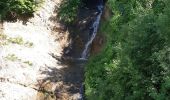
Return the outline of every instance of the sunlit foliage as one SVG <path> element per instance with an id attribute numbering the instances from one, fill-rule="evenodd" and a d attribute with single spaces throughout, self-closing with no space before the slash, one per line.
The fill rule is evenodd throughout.
<path id="1" fill-rule="evenodd" d="M 1 14 L 0 18 L 1 16 L 4 20 L 6 17 L 11 17 L 15 18 L 22 15 L 29 15 L 33 13 L 36 9 L 37 5 L 41 2 L 43 1 L 41 0 L 1 0 L 0 3 L 0 16 Z"/>
<path id="2" fill-rule="evenodd" d="M 86 96 L 88 100 L 169 100 L 170 98 L 170 63 L 170 30 L 169 32 L 170 24 L 170 1 L 168 0 L 109 0 L 108 3 L 110 7 L 114 14 L 110 20 L 105 24 L 101 26 L 101 31 L 109 37 L 106 45 L 103 51 L 98 56 L 92 57 L 87 65 L 85 77 L 86 92 Z"/>

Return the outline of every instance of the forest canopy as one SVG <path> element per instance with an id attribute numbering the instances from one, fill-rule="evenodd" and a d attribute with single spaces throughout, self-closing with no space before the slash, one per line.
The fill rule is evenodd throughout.
<path id="1" fill-rule="evenodd" d="M 85 86 L 86 96 L 88 100 L 170 100 L 170 37 L 170 1 L 168 0 L 108 0 L 107 4 L 110 10 L 114 13 L 111 18 L 106 21 L 101 23 L 100 32 L 107 36 L 107 41 L 106 45 L 101 53 L 96 56 L 91 58 L 87 65 L 86 69 L 85 80 Z"/>

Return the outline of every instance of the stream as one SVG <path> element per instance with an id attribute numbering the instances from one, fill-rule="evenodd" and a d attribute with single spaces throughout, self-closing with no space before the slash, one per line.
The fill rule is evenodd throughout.
<path id="1" fill-rule="evenodd" d="M 102 14 L 104 6 L 103 0 L 99 0 L 96 2 L 93 1 L 95 0 L 89 1 L 91 0 L 87 0 L 86 4 L 83 8 L 82 6 L 79 11 L 77 20 L 75 24 L 69 27 L 71 35 L 70 36 L 72 39 L 72 41 L 70 45 L 64 49 L 63 62 L 64 64 L 68 64 L 69 67 L 67 71 L 67 75 L 64 76 L 64 80 L 65 84 L 72 84 L 73 86 L 69 91 L 70 94 L 75 94 L 77 93 L 81 95 L 75 98 L 78 98 L 74 100 L 84 100 L 84 83 L 83 85 L 84 79 L 84 67 L 87 61 L 90 54 L 90 48 L 93 41 L 96 35 L 98 30 L 99 24 Z M 90 3 L 91 2 L 93 3 Z"/>
<path id="2" fill-rule="evenodd" d="M 99 24 L 101 17 L 103 9 L 103 5 L 98 5 L 97 7 L 98 13 L 97 11 L 98 14 L 96 18 L 96 19 L 92 25 L 93 26 L 89 29 L 91 30 L 89 34 L 93 34 L 90 36 L 90 38 L 86 44 L 85 43 L 85 48 L 82 53 L 81 57 L 83 58 L 87 58 L 88 56 L 90 46 L 92 43 L 97 33 L 97 32 L 99 25 Z"/>

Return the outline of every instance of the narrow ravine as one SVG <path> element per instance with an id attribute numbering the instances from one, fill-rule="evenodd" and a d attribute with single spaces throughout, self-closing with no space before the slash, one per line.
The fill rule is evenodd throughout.
<path id="1" fill-rule="evenodd" d="M 90 54 L 89 50 L 90 52 L 91 45 L 96 35 L 98 30 L 99 24 L 102 14 L 104 6 L 103 0 L 100 0 L 97 2 L 90 3 L 91 1 L 86 2 L 86 5 L 80 8 L 79 11 L 78 16 L 74 25 L 69 26 L 70 33 L 72 41 L 69 46 L 64 49 L 63 59 L 63 63 L 68 65 L 69 66 L 67 72 L 67 74 L 64 79 L 65 84 L 73 84 L 73 88 L 70 90 L 69 91 L 70 94 L 74 94 L 78 93 L 79 94 L 79 98 L 74 99 L 77 100 L 82 100 L 85 98 L 84 95 L 84 87 L 83 83 L 84 79 L 84 68 Z M 94 6 L 91 6 L 92 5 Z"/>

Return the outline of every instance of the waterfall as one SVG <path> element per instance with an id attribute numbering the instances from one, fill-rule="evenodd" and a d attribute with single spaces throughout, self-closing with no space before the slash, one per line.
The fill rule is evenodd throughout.
<path id="1" fill-rule="evenodd" d="M 92 26 L 92 31 L 93 29 L 92 34 L 92 35 L 89 40 L 85 45 L 85 47 L 82 53 L 81 58 L 87 58 L 89 50 L 89 47 L 92 43 L 97 33 L 97 32 L 99 25 L 99 24 L 103 10 L 103 4 L 97 6 L 98 14 L 95 21 L 94 22 Z"/>

